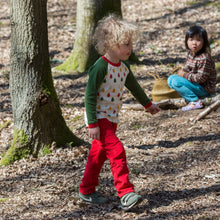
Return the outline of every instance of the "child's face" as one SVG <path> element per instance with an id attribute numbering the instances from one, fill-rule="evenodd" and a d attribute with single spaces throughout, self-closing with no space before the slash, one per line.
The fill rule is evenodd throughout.
<path id="1" fill-rule="evenodd" d="M 188 38 L 187 43 L 190 50 L 195 54 L 201 50 L 203 46 L 204 43 L 203 38 L 198 35 L 194 35 L 194 36 Z"/>
<path id="2" fill-rule="evenodd" d="M 122 60 L 128 60 L 129 56 L 130 57 L 133 46 L 131 41 L 127 41 L 129 42 L 122 44 L 117 45 L 119 46 L 114 47 L 113 52 L 114 50 L 114 55 L 115 59 Z"/>

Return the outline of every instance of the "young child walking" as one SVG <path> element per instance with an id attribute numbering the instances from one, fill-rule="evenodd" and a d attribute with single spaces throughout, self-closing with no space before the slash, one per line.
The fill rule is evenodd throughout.
<path id="1" fill-rule="evenodd" d="M 109 159 L 114 180 L 114 184 L 121 202 L 122 209 L 127 210 L 131 208 L 141 200 L 141 196 L 134 192 L 134 186 L 129 180 L 129 171 L 127 166 L 125 150 L 122 144 L 116 135 L 117 123 L 119 122 L 118 115 L 122 105 L 122 98 L 124 85 L 128 88 L 136 99 L 145 107 L 147 111 L 154 114 L 161 110 L 158 106 L 152 103 L 138 83 L 130 69 L 129 65 L 126 61 L 131 54 L 132 48 L 132 44 L 136 38 L 137 34 L 137 28 L 133 25 L 113 15 L 111 15 L 100 20 L 94 34 L 94 44 L 98 52 L 102 55 L 89 70 L 89 76 L 85 96 L 86 118 L 88 123 L 89 133 L 89 137 L 93 139 L 84 174 L 82 181 L 79 187 L 79 198 L 87 202 L 99 204 L 106 203 L 108 199 L 94 190 L 99 183 L 98 178 L 104 162 Z"/>
<path id="2" fill-rule="evenodd" d="M 186 106 L 182 107 L 182 111 L 187 111 L 195 109 L 203 108 L 203 104 L 200 99 L 211 95 L 215 93 L 216 79 L 216 75 L 215 64 L 211 56 L 211 52 L 208 39 L 207 33 L 205 29 L 199 26 L 192 26 L 187 30 L 185 38 L 185 46 L 188 51 L 185 67 L 181 70 L 179 70 L 178 75 L 172 75 L 168 77 L 168 83 L 169 87 L 177 91 L 188 103 Z"/>

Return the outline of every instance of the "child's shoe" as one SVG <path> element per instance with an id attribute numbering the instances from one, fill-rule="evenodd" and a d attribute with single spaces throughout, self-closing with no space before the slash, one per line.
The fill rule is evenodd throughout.
<path id="1" fill-rule="evenodd" d="M 131 193 L 128 193 L 121 197 L 120 202 L 121 200 L 121 207 L 122 209 L 127 211 L 128 210 L 132 208 L 135 204 L 139 203 L 142 199 L 142 197 L 133 192 L 129 192 Z"/>
<path id="2" fill-rule="evenodd" d="M 199 100 L 195 102 L 189 102 L 188 105 L 184 106 L 183 108 L 182 106 L 182 111 L 190 111 L 191 110 L 203 108 L 203 104 L 202 104 L 201 100 Z"/>
<path id="3" fill-rule="evenodd" d="M 102 204 L 107 203 L 108 199 L 104 197 L 101 195 L 99 194 L 101 193 L 95 192 L 90 194 L 86 194 L 86 195 L 79 192 L 79 198 L 86 202 L 91 203 L 98 204 Z"/>

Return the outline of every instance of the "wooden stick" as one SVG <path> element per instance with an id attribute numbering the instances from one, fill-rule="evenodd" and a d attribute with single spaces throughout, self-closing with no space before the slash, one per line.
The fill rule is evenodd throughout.
<path id="1" fill-rule="evenodd" d="M 194 123 L 199 120 L 203 118 L 211 112 L 217 110 L 218 107 L 219 109 L 220 105 L 220 100 L 218 100 L 216 101 L 203 111 L 197 116 L 193 119 L 193 121 Z"/>
<path id="2" fill-rule="evenodd" d="M 174 99 L 167 99 L 156 102 L 153 103 L 157 104 L 161 109 L 167 109 L 180 108 L 186 105 L 187 104 L 183 98 L 176 98 Z M 202 99 L 202 103 L 206 106 L 208 106 L 212 104 L 212 103 L 217 101 L 220 100 L 220 94 L 217 95 L 212 97 L 209 97 Z M 143 106 L 139 104 L 136 104 L 132 103 L 130 104 L 123 104 L 122 108 L 125 109 L 142 110 L 143 110 Z"/>
<path id="3" fill-rule="evenodd" d="M 156 102 L 153 103 L 157 104 L 160 108 L 164 109 L 168 109 L 173 107 L 176 108 L 180 108 L 186 105 L 185 99 L 181 98 L 178 98 L 174 99 L 167 99 Z M 218 100 L 220 100 L 220 94 L 218 94 L 218 95 L 210 97 L 207 97 L 203 99 L 201 99 L 203 104 L 206 106 L 208 106 L 212 104 L 214 102 Z"/>

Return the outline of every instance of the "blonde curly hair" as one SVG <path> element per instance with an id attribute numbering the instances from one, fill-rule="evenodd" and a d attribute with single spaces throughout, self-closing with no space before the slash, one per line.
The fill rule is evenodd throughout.
<path id="1" fill-rule="evenodd" d="M 120 18 L 113 14 L 109 14 L 111 15 L 105 17 L 99 21 L 94 33 L 93 38 L 93 43 L 95 47 L 99 54 L 104 55 L 107 51 L 108 49 L 118 45 L 121 44 L 128 43 L 129 41 L 134 42 L 137 40 L 139 34 L 136 26 Z"/>

